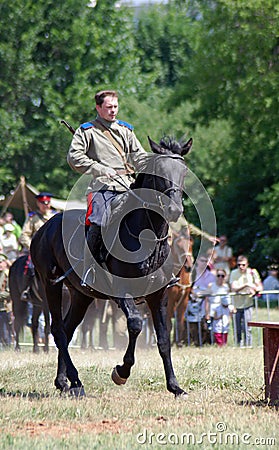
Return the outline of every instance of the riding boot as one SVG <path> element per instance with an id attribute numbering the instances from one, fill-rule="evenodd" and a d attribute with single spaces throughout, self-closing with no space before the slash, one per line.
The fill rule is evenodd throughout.
<path id="1" fill-rule="evenodd" d="M 83 273 L 81 282 L 81 286 L 85 286 L 91 288 L 95 281 L 95 262 L 98 258 L 97 256 L 99 251 L 102 238 L 101 233 L 101 227 L 93 223 L 90 226 L 87 232 L 85 245 L 84 250 L 84 256 Z"/>

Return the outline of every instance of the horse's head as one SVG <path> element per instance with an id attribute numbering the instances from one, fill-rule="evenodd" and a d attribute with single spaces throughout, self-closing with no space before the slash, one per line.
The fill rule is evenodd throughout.
<path id="1" fill-rule="evenodd" d="M 186 175 L 187 168 L 183 157 L 190 151 L 192 144 L 192 138 L 185 142 L 178 142 L 169 137 L 163 138 L 158 145 L 148 137 L 153 154 L 150 159 L 147 166 L 145 178 L 142 187 L 155 189 L 158 201 L 161 205 L 164 214 L 164 218 L 168 221 L 176 221 L 183 212 L 182 197 L 184 179 Z"/>

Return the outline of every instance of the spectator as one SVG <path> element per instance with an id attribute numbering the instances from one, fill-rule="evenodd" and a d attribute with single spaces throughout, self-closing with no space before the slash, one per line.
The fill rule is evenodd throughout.
<path id="1" fill-rule="evenodd" d="M 204 312 L 204 299 L 205 298 L 191 295 L 186 310 L 185 315 L 187 330 L 188 344 L 192 343 L 196 346 L 201 346 L 206 343 L 209 343 L 208 330 L 205 319 Z"/>
<path id="2" fill-rule="evenodd" d="M 8 223 L 4 225 L 4 233 L 1 239 L 2 246 L 3 250 L 3 253 L 7 256 L 8 260 L 12 263 L 17 259 L 18 255 L 18 242 L 16 237 L 14 233 L 14 226 L 10 223 Z"/>
<path id="3" fill-rule="evenodd" d="M 221 347 L 227 344 L 230 321 L 233 313 L 236 313 L 236 310 L 232 304 L 230 304 L 230 300 L 229 296 L 221 296 L 221 304 L 219 304 L 215 310 L 214 314 L 213 327 L 214 339 L 217 345 Z"/>
<path id="4" fill-rule="evenodd" d="M 195 274 L 193 275 L 194 281 L 193 289 L 196 294 L 197 292 L 200 296 L 203 292 L 207 294 L 209 284 L 214 282 L 215 278 L 211 271 L 209 265 L 208 267 L 209 262 L 209 258 L 205 255 L 200 255 L 197 260 L 196 263 Z"/>
<path id="5" fill-rule="evenodd" d="M 19 241 L 26 253 L 29 253 L 31 242 L 34 235 L 55 213 L 55 212 L 51 210 L 51 200 L 52 194 L 46 192 L 42 192 L 36 195 L 37 203 L 37 210 L 30 213 L 23 226 L 22 232 L 19 238 Z M 29 277 L 29 284 L 26 290 L 22 294 L 22 300 L 28 301 L 30 288 L 35 274 L 33 264 L 29 254 L 28 265 L 28 271 L 32 277 Z"/>
<path id="6" fill-rule="evenodd" d="M 229 291 L 229 286 L 225 279 L 227 275 L 225 269 L 219 269 L 216 274 L 215 279 L 212 283 L 209 284 L 208 289 L 208 296 L 205 303 L 206 319 L 211 329 L 216 307 L 220 306 L 222 298 L 226 298 Z"/>
<path id="7" fill-rule="evenodd" d="M 29 252 L 31 241 L 36 231 L 38 231 L 42 225 L 54 215 L 54 213 L 51 209 L 51 200 L 52 194 L 45 192 L 36 195 L 37 205 L 37 210 L 30 212 L 23 226 L 22 232 L 19 238 L 19 242 L 27 252 Z"/>
<path id="8" fill-rule="evenodd" d="M 195 345 L 201 345 L 207 342 L 211 344 L 211 339 L 209 331 L 206 324 L 205 313 L 205 301 L 208 291 L 209 284 L 214 282 L 215 278 L 208 266 L 208 257 L 203 254 L 198 257 L 196 263 L 195 274 L 193 274 L 194 283 L 192 288 L 191 295 L 185 315 L 191 338 L 194 341 Z"/>
<path id="9" fill-rule="evenodd" d="M 264 279 L 263 284 L 263 290 L 267 291 L 278 290 L 279 290 L 278 269 L 279 268 L 277 264 L 272 264 L 272 265 L 268 267 L 268 276 Z M 279 295 L 279 294 L 272 293 L 270 294 L 264 294 L 263 297 L 264 300 L 267 301 L 267 296 L 269 301 L 278 301 Z"/>
<path id="10" fill-rule="evenodd" d="M 18 240 L 20 235 L 21 235 L 22 230 L 20 225 L 14 220 L 14 217 L 12 213 L 10 212 L 6 212 L 3 217 L 6 224 L 12 224 L 14 228 L 13 232 Z"/>
<path id="11" fill-rule="evenodd" d="M 219 239 L 219 244 L 215 247 L 214 254 L 214 261 L 213 261 L 215 269 L 223 269 L 226 271 L 227 275 L 229 275 L 231 270 L 231 264 L 233 256 L 232 248 L 228 246 L 227 242 L 227 238 L 225 235 L 221 235 Z"/>
<path id="12" fill-rule="evenodd" d="M 237 344 L 240 345 L 243 343 L 242 338 L 242 333 L 243 331 L 246 346 L 252 346 L 252 338 L 251 327 L 248 327 L 248 322 L 252 320 L 253 302 L 254 304 L 253 297 L 264 288 L 263 287 L 259 274 L 256 269 L 249 268 L 248 258 L 241 254 L 237 259 L 237 268 L 232 271 L 230 275 L 230 282 L 231 290 L 237 294 L 233 298 L 234 305 L 236 308 L 236 324 Z"/>
<path id="13" fill-rule="evenodd" d="M 11 336 L 10 332 L 11 328 L 10 323 L 9 307 L 9 303 L 11 302 L 9 289 L 8 282 L 8 261 L 6 255 L 0 253 L 0 344 L 5 347 L 11 344 Z"/>
<path id="14" fill-rule="evenodd" d="M 4 233 L 4 229 L 5 221 L 1 216 L 0 221 L 0 248 L 1 246 L 1 240 Z M 1 252 L 1 247 L 0 250 Z"/>

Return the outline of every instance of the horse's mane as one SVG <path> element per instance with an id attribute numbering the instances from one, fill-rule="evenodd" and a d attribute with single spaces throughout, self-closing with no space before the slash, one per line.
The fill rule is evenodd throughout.
<path id="1" fill-rule="evenodd" d="M 159 145 L 160 147 L 165 150 L 170 154 L 174 154 L 181 155 L 181 153 L 185 144 L 185 143 L 182 139 L 178 141 L 173 137 L 171 136 L 166 135 L 160 140 Z M 135 181 L 130 185 L 131 189 L 138 189 L 143 186 L 142 185 L 145 174 L 145 172 L 143 168 L 142 172 L 138 173 L 138 174 Z M 150 156 L 155 154 L 152 153 L 151 152 Z"/>
<path id="2" fill-rule="evenodd" d="M 174 137 L 165 135 L 162 139 L 161 138 L 159 145 L 166 150 L 167 150 L 171 153 L 181 155 L 182 150 L 186 143 L 187 142 L 182 140 L 184 139 L 178 140 L 177 141 Z"/>

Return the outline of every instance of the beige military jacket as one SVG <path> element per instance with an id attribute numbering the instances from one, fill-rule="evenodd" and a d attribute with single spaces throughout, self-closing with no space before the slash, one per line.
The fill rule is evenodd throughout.
<path id="1" fill-rule="evenodd" d="M 30 248 L 32 238 L 36 232 L 37 231 L 41 228 L 41 226 L 55 214 L 53 211 L 46 211 L 48 212 L 44 215 L 43 215 L 39 212 L 31 212 L 25 222 L 22 229 L 22 232 L 19 238 L 19 243 L 25 248 L 29 250 Z"/>
<path id="2" fill-rule="evenodd" d="M 112 168 L 120 174 L 123 181 L 129 186 L 134 179 L 127 172 L 127 167 L 132 168 L 135 172 L 143 169 L 148 158 L 148 154 L 143 148 L 133 132 L 133 127 L 127 123 L 119 121 L 109 122 L 97 116 L 96 121 L 89 122 L 80 126 L 75 133 L 70 146 L 67 157 L 67 161 L 71 168 L 82 174 L 93 175 L 89 185 L 88 192 L 97 190 L 102 188 L 106 190 L 114 190 L 122 192 L 126 189 L 118 183 L 115 179 L 111 179 L 106 175 L 108 168 Z M 104 129 L 108 130 L 111 134 L 113 138 L 121 147 L 122 151 L 122 155 L 107 136 L 104 133 Z M 99 128 L 98 122 L 102 123 Z"/>

